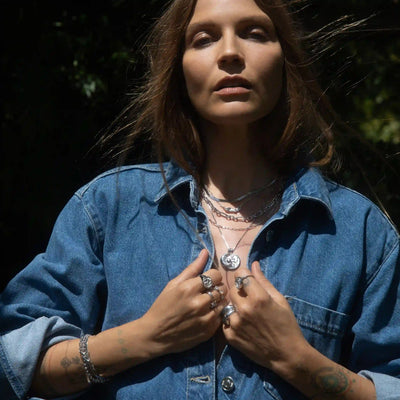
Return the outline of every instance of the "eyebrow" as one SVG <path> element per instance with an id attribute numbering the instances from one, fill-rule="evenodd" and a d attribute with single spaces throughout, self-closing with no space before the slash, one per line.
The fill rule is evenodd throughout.
<path id="1" fill-rule="evenodd" d="M 257 15 L 247 16 L 239 20 L 237 24 L 240 25 L 245 25 L 251 23 L 255 24 L 266 25 L 270 28 L 274 29 L 274 25 L 271 19 L 265 14 L 263 15 Z M 193 23 L 189 23 L 186 32 L 186 37 L 189 37 L 192 33 L 205 28 L 211 28 L 218 24 L 211 20 L 204 20 L 197 22 Z"/>

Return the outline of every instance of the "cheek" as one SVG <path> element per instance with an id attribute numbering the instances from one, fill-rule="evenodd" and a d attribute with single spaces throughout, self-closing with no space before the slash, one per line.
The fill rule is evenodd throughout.
<path id="1" fill-rule="evenodd" d="M 202 92 L 205 87 L 205 80 L 206 76 L 205 71 L 205 66 L 201 63 L 199 59 L 194 60 L 190 57 L 184 57 L 182 64 L 184 77 L 187 90 L 189 96 L 193 103 L 194 99 L 192 98 Z"/>
<path id="2" fill-rule="evenodd" d="M 280 93 L 282 89 L 283 81 L 283 71 L 284 65 L 282 57 L 277 56 L 273 58 L 265 59 L 264 62 L 260 63 L 259 70 L 263 71 L 262 75 L 262 79 L 266 91 L 274 93 Z"/>

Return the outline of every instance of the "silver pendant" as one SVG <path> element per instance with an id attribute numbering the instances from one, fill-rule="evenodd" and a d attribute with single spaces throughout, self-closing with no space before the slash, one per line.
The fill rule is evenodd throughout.
<path id="1" fill-rule="evenodd" d="M 230 271 L 236 270 L 240 266 L 241 262 L 240 257 L 237 255 L 230 252 L 228 252 L 221 256 L 220 261 L 224 268 Z"/>

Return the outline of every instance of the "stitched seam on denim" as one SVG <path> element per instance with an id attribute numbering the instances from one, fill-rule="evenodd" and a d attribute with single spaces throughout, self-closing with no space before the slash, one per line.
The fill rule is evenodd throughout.
<path id="1" fill-rule="evenodd" d="M 228 352 L 228 345 L 225 345 L 220 355 L 219 360 L 216 366 L 216 370 L 217 372 L 219 368 L 220 370 L 221 365 L 222 357 L 226 355 L 224 354 Z"/>
<path id="2" fill-rule="evenodd" d="M 117 175 L 124 171 L 137 170 L 152 172 L 158 174 L 160 173 L 160 168 L 159 170 L 158 164 L 139 164 L 137 165 L 130 165 L 121 167 L 117 167 L 104 172 L 93 179 L 77 191 L 78 196 L 81 197 L 85 194 L 86 191 L 90 189 L 93 184 L 102 179 L 109 176 L 113 175 Z"/>
<path id="3" fill-rule="evenodd" d="M 392 228 L 399 237 L 400 233 L 397 229 L 398 228 L 394 226 L 392 221 L 385 215 L 379 207 L 368 198 L 362 194 L 348 187 L 342 185 L 336 182 L 331 180 L 328 178 L 323 178 L 329 183 L 346 191 L 348 191 L 361 198 L 368 201 L 374 209 L 376 209 L 383 218 L 390 224 Z M 329 189 L 327 190 L 331 192 Z"/>
<path id="4" fill-rule="evenodd" d="M 327 311 L 336 314 L 346 317 L 349 317 L 349 315 L 345 313 L 329 308 L 328 308 L 303 300 L 302 299 L 292 295 L 287 295 L 283 296 L 288 300 L 289 304 L 291 300 L 294 300 L 293 304 L 303 304 L 311 306 L 316 309 Z"/>
<path id="5" fill-rule="evenodd" d="M 189 389 L 190 383 L 189 374 L 190 368 L 189 370 L 188 366 L 186 362 L 186 369 L 185 367 L 186 371 L 186 399 L 188 400 L 189 398 Z"/>
<path id="6" fill-rule="evenodd" d="M 80 197 L 76 194 L 82 205 L 83 209 L 89 220 L 95 233 L 96 242 L 98 250 L 102 249 L 101 248 L 100 243 L 100 237 L 99 230 L 94 219 L 89 210 L 87 206 L 84 201 L 83 197 Z"/>
<path id="7" fill-rule="evenodd" d="M 8 357 L 5 349 L 3 345 L 0 343 L 0 363 L 2 366 L 3 371 L 4 371 L 10 385 L 20 398 L 21 398 L 24 391 L 24 387 L 18 376 L 14 373 L 13 369 Z M 0 340 L 1 342 L 1 337 Z"/>
<path id="8" fill-rule="evenodd" d="M 289 202 L 284 205 L 284 209 L 280 212 L 285 216 L 289 215 L 289 214 L 296 203 L 299 201 L 300 197 L 298 191 L 296 182 L 295 182 L 291 185 L 293 186 L 293 190 L 295 193 L 293 197 L 290 202 Z M 280 210 L 281 210 L 283 202 L 281 200 L 281 205 Z"/>
<path id="9" fill-rule="evenodd" d="M 313 329 L 321 333 L 329 334 L 333 336 L 341 337 L 344 336 L 344 331 L 338 328 L 331 326 L 326 326 L 319 324 L 317 324 L 303 320 L 300 318 L 296 318 L 299 324 L 300 325 L 307 328 Z"/>
<path id="10" fill-rule="evenodd" d="M 384 265 L 394 252 L 397 247 L 399 247 L 399 241 L 395 241 L 395 242 L 394 246 L 390 250 L 387 255 L 382 262 L 377 268 L 376 270 L 368 280 L 367 279 L 366 285 L 364 290 L 366 290 L 370 285 L 382 269 Z"/>
<path id="11" fill-rule="evenodd" d="M 271 396 L 276 400 L 282 400 L 282 397 L 278 394 L 279 397 L 276 396 L 274 392 L 276 389 L 272 384 L 267 381 L 264 381 L 263 384 L 264 390 L 266 390 L 269 394 Z M 270 386 L 271 388 L 267 387 Z"/>

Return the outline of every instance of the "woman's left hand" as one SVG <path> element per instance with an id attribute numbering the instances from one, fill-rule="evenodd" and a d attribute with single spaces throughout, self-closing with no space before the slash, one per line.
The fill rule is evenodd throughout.
<path id="1" fill-rule="evenodd" d="M 237 310 L 229 316 L 230 325 L 223 328 L 224 334 L 229 344 L 233 346 L 255 362 L 272 370 L 279 369 L 284 364 L 289 365 L 293 363 L 295 358 L 299 356 L 305 348 L 309 346 L 302 333 L 288 302 L 263 275 L 258 262 L 253 262 L 251 272 L 245 268 L 241 268 L 235 271 L 235 278 L 251 275 L 243 281 L 243 287 L 239 290 L 235 287 L 231 288 L 229 293 L 231 301 Z"/>

